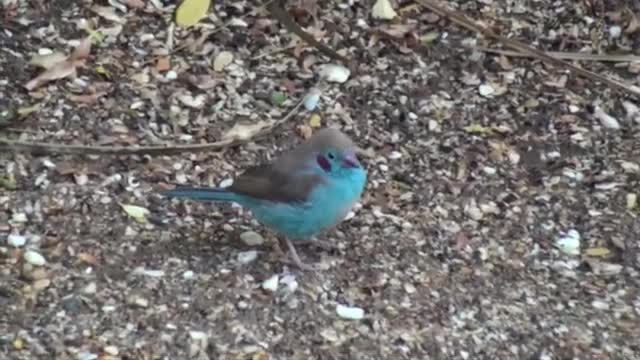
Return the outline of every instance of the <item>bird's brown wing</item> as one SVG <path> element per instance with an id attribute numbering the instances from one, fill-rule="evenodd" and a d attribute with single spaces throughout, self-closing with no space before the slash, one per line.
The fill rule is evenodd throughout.
<path id="1" fill-rule="evenodd" d="M 235 193 L 252 197 L 258 199 L 284 203 L 305 202 L 313 188 L 324 181 L 321 176 L 308 172 L 295 173 L 296 169 L 292 171 L 286 171 L 283 166 L 274 166 L 270 164 L 251 167 L 235 179 L 233 184 L 227 190 Z"/>

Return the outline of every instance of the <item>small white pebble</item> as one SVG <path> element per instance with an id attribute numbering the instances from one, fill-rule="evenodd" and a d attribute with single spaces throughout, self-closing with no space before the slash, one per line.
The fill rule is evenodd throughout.
<path id="1" fill-rule="evenodd" d="M 288 293 L 294 293 L 297 289 L 299 285 L 294 274 L 287 274 L 280 279 L 280 283 L 284 285 Z"/>
<path id="2" fill-rule="evenodd" d="M 23 256 L 26 261 L 31 264 L 35 266 L 42 266 L 46 264 L 46 260 L 45 259 L 42 255 L 35 251 L 31 250 L 27 250 L 24 254 Z"/>
<path id="3" fill-rule="evenodd" d="M 614 25 L 609 28 L 609 34 L 610 38 L 614 39 L 620 37 L 622 31 L 621 27 L 617 25 Z"/>
<path id="4" fill-rule="evenodd" d="M 495 89 L 489 84 L 481 84 L 478 89 L 481 96 L 486 97 L 488 97 L 495 93 Z"/>
<path id="5" fill-rule="evenodd" d="M 233 184 L 233 180 L 232 178 L 228 178 L 223 180 L 219 183 L 219 187 L 224 188 L 231 186 Z"/>
<path id="6" fill-rule="evenodd" d="M 237 256 L 237 261 L 242 264 L 248 264 L 256 260 L 258 256 L 258 252 L 255 250 L 249 250 L 251 251 L 246 251 L 238 253 Z"/>
<path id="7" fill-rule="evenodd" d="M 380 164 L 379 166 L 380 170 L 384 172 L 388 171 L 389 167 L 385 164 Z"/>
<path id="8" fill-rule="evenodd" d="M 183 279 L 189 280 L 194 278 L 195 274 L 193 271 L 189 270 L 188 270 L 184 272 L 182 276 L 183 276 Z"/>
<path id="9" fill-rule="evenodd" d="M 319 102 L 321 93 L 319 89 L 313 87 L 305 97 L 303 101 L 304 108 L 308 111 L 313 111 L 317 106 Z"/>
<path id="10" fill-rule="evenodd" d="M 578 231 L 574 229 L 571 229 L 565 234 L 556 240 L 555 246 L 559 249 L 566 254 L 573 255 L 580 255 L 580 247 L 581 237 Z"/>
<path id="11" fill-rule="evenodd" d="M 12 216 L 12 221 L 18 223 L 24 223 L 28 221 L 27 215 L 24 213 L 14 213 Z"/>
<path id="12" fill-rule="evenodd" d="M 7 242 L 9 245 L 17 248 L 25 245 L 27 240 L 25 236 L 17 234 L 10 234 L 7 238 Z"/>
<path id="13" fill-rule="evenodd" d="M 393 151 L 389 154 L 388 158 L 392 160 L 400 159 L 402 157 L 402 153 L 401 153 L 397 151 Z"/>
<path id="14" fill-rule="evenodd" d="M 620 125 L 617 119 L 606 113 L 599 107 L 596 106 L 594 112 L 594 116 L 598 119 L 599 119 L 602 125 L 607 128 L 615 130 L 620 129 Z"/>
<path id="15" fill-rule="evenodd" d="M 329 82 L 343 83 L 348 80 L 350 74 L 350 70 L 342 65 L 330 64 L 326 64 L 321 68 L 320 73 L 320 77 L 324 78 Z"/>
<path id="16" fill-rule="evenodd" d="M 177 79 L 178 75 L 177 74 L 174 70 L 170 70 L 165 74 L 165 78 L 168 80 L 173 80 Z"/>
<path id="17" fill-rule="evenodd" d="M 119 354 L 119 350 L 116 346 L 110 345 L 104 347 L 104 352 L 112 356 L 116 356 Z"/>
<path id="18" fill-rule="evenodd" d="M 261 286 L 264 290 L 274 293 L 277 289 L 279 284 L 279 278 L 277 274 L 272 276 L 263 282 Z"/>
<path id="19" fill-rule="evenodd" d="M 592 306 L 596 309 L 603 310 L 609 310 L 610 308 L 609 302 L 608 304 L 607 302 L 600 300 L 595 300 L 592 302 Z"/>
<path id="20" fill-rule="evenodd" d="M 364 316 L 364 311 L 362 308 L 356 307 L 351 307 L 340 304 L 338 304 L 336 308 L 336 312 L 339 317 L 346 319 L 355 320 L 359 320 L 363 318 Z"/>

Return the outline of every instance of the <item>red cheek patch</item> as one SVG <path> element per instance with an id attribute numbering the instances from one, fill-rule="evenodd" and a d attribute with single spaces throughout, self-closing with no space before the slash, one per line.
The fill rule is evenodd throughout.
<path id="1" fill-rule="evenodd" d="M 321 155 L 317 155 L 316 159 L 319 166 L 326 172 L 330 172 L 331 170 L 331 165 L 330 163 L 325 156 Z"/>

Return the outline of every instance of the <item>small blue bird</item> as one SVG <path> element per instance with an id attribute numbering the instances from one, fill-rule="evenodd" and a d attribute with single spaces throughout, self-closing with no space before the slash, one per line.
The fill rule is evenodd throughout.
<path id="1" fill-rule="evenodd" d="M 355 146 L 349 137 L 337 129 L 326 128 L 317 132 L 307 141 L 288 153 L 282 155 L 271 163 L 250 168 L 234 180 L 231 186 L 224 188 L 203 188 L 181 187 L 162 193 L 169 197 L 187 198 L 204 201 L 221 201 L 234 202 L 251 210 L 257 220 L 284 235 L 292 259 L 295 265 L 307 271 L 312 268 L 303 264 L 290 240 L 310 240 L 315 235 L 333 227 L 343 220 L 352 207 L 360 198 L 365 186 L 367 173 L 358 160 Z"/>

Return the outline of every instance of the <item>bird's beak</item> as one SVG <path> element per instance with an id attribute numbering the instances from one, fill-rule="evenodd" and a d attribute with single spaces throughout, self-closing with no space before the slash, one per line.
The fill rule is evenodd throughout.
<path id="1" fill-rule="evenodd" d="M 342 165 L 343 163 L 343 167 L 350 168 L 357 168 L 361 166 L 361 165 L 355 154 L 346 154 L 343 158 Z"/>

